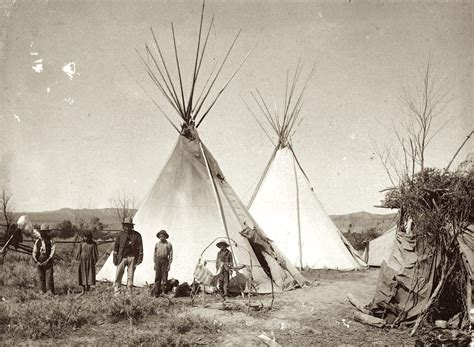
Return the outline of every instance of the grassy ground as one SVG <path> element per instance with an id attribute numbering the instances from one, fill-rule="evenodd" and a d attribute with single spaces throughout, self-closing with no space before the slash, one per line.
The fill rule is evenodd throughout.
<path id="1" fill-rule="evenodd" d="M 243 298 L 230 298 L 231 310 L 219 309 L 220 298 L 210 295 L 200 296 L 192 307 L 190 298 L 154 299 L 149 296 L 147 289 L 136 289 L 132 296 L 114 296 L 110 284 L 99 284 L 91 293 L 78 298 L 74 265 L 57 264 L 55 275 L 60 294 L 53 297 L 37 294 L 35 268 L 28 258 L 8 255 L 0 276 L 0 296 L 4 298 L 0 303 L 0 345 L 34 344 L 50 345 L 78 344 L 107 345 L 118 343 L 128 345 L 167 345 L 200 344 L 239 345 L 263 345 L 257 336 L 264 334 L 283 345 L 294 345 L 337 344 L 360 345 L 381 344 L 386 345 L 415 344 L 415 339 L 409 337 L 407 331 L 376 329 L 353 321 L 352 307 L 345 298 L 348 292 L 363 302 L 369 302 L 373 295 L 378 274 L 378 269 L 355 272 L 318 271 L 305 273 L 306 277 L 315 282 L 309 287 L 276 295 L 273 310 L 269 310 L 271 299 L 269 295 L 254 296 L 251 302 L 263 304 L 263 310 L 246 313 Z"/>

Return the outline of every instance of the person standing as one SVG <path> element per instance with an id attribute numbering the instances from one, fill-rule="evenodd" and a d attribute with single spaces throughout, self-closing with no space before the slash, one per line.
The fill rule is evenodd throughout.
<path id="1" fill-rule="evenodd" d="M 233 262 L 232 257 L 232 253 L 228 250 L 229 244 L 224 241 L 219 241 L 216 245 L 220 250 L 217 255 L 216 264 L 217 276 L 217 286 L 220 291 L 225 298 L 228 294 L 228 289 L 230 278 L 230 274 Z"/>
<path id="2" fill-rule="evenodd" d="M 54 282 L 53 259 L 55 252 L 55 244 L 49 235 L 50 229 L 49 224 L 43 223 L 40 228 L 39 232 L 39 236 L 34 245 L 32 255 L 33 259 L 37 265 L 40 289 L 44 293 L 46 293 L 47 289 L 54 295 L 55 293 Z"/>
<path id="3" fill-rule="evenodd" d="M 98 258 L 98 254 L 97 243 L 93 239 L 91 231 L 86 231 L 83 241 L 80 245 L 75 259 L 79 261 L 78 272 L 78 283 L 82 288 L 82 295 L 89 290 L 91 285 L 96 285 L 96 265 Z"/>
<path id="4" fill-rule="evenodd" d="M 132 218 L 127 217 L 122 221 L 123 231 L 116 237 L 114 245 L 113 260 L 115 266 L 117 266 L 115 283 L 114 284 L 114 292 L 119 294 L 125 267 L 127 267 L 127 291 L 130 295 L 132 291 L 135 268 L 142 263 L 143 257 L 143 247 L 141 235 L 133 229 L 134 224 Z"/>
<path id="5" fill-rule="evenodd" d="M 155 281 L 153 292 L 155 297 L 159 297 L 161 294 L 165 284 L 168 278 L 168 272 L 170 271 L 170 267 L 173 260 L 173 251 L 172 244 L 166 240 L 170 237 L 165 230 L 160 230 L 156 235 L 159 240 L 155 245 L 154 252 L 154 259 Z"/>

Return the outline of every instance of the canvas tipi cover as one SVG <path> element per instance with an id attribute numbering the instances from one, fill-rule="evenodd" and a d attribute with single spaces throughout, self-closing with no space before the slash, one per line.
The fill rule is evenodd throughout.
<path id="1" fill-rule="evenodd" d="M 367 266 L 331 220 L 316 195 L 292 148 L 291 137 L 298 123 L 302 102 L 302 96 L 305 88 L 314 70 L 310 74 L 299 95 L 295 91 L 302 67 L 299 63 L 290 87 L 288 76 L 285 94 L 285 101 L 279 112 L 276 105 L 272 106 L 266 103 L 258 90 L 253 96 L 260 110 L 268 122 L 272 132 L 277 136 L 277 142 L 273 141 L 269 133 L 255 115 L 247 104 L 249 111 L 255 118 L 262 129 L 276 147 L 248 205 L 250 211 L 256 220 L 281 249 L 294 265 L 301 268 L 351 270 Z M 270 109 L 275 109 L 275 114 L 271 113 Z"/>
<path id="2" fill-rule="evenodd" d="M 160 229 L 166 229 L 170 235 L 169 241 L 173 244 L 174 258 L 168 278 L 191 282 L 193 278 L 193 273 L 203 251 L 214 240 L 221 238 L 228 240 L 236 265 L 246 265 L 245 274 L 252 264 L 252 276 L 256 290 L 262 293 L 271 291 L 270 274 L 273 278 L 276 292 L 304 284 L 305 279 L 272 245 L 251 218 L 248 212 L 227 182 L 211 154 L 201 142 L 195 133 L 193 139 L 180 135 L 171 156 L 136 215 L 134 219 L 135 229 L 142 235 L 144 248 L 143 263 L 136 268 L 134 280 L 134 284 L 139 286 L 154 283 L 153 256 L 154 246 L 157 241 L 156 234 Z M 111 255 L 98 274 L 98 280 L 114 281 L 116 268 Z M 203 260 L 208 260 L 209 269 L 215 273 L 215 259 L 218 249 L 212 246 L 203 256 Z M 246 228 L 253 230 L 264 240 L 264 245 L 257 245 L 240 233 Z"/>
<path id="3" fill-rule="evenodd" d="M 293 264 L 301 268 L 350 270 L 364 267 L 364 263 L 344 241 L 343 237 L 324 209 L 313 190 L 309 181 L 299 165 L 291 148 L 287 147 L 277 150 L 271 162 L 249 210 L 262 228 L 268 232 L 268 236 L 276 243 Z"/>

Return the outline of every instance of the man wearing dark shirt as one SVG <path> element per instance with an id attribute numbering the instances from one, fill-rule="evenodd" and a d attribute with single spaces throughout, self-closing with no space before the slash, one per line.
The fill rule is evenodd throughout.
<path id="1" fill-rule="evenodd" d="M 44 223 L 41 226 L 39 233 L 40 237 L 36 241 L 33 247 L 33 254 L 32 252 L 33 259 L 37 265 L 37 267 L 39 278 L 40 289 L 44 294 L 48 288 L 52 294 L 55 294 L 54 281 L 53 259 L 55 254 L 55 244 L 49 235 L 50 229 L 48 224 Z"/>
<path id="2" fill-rule="evenodd" d="M 141 235 L 133 229 L 134 224 L 132 218 L 125 218 L 122 224 L 123 230 L 117 237 L 115 241 L 114 248 L 113 259 L 114 263 L 117 267 L 116 277 L 114 285 L 114 289 L 115 293 L 119 293 L 124 272 L 127 266 L 127 289 L 128 293 L 131 293 L 133 285 L 133 277 L 136 266 L 140 265 L 143 259 L 143 247 Z"/>

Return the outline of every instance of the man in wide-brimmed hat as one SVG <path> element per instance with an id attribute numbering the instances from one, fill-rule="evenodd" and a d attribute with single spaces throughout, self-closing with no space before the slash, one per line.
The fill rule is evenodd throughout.
<path id="1" fill-rule="evenodd" d="M 44 293 L 46 293 L 47 289 L 53 294 L 55 294 L 53 271 L 53 259 L 55 252 L 55 244 L 49 234 L 51 230 L 48 224 L 44 223 L 40 226 L 39 237 L 36 241 L 33 247 L 32 257 L 37 265 L 40 289 Z"/>
<path id="2" fill-rule="evenodd" d="M 117 266 L 116 277 L 114 285 L 114 290 L 117 294 L 120 290 L 123 275 L 126 267 L 127 267 L 127 289 L 128 293 L 131 293 L 133 285 L 133 280 L 135 268 L 142 263 L 143 257 L 143 248 L 142 237 L 138 232 L 134 230 L 133 218 L 127 217 L 122 221 L 123 231 L 115 238 L 113 258 L 114 264 Z"/>
<path id="3" fill-rule="evenodd" d="M 228 295 L 228 289 L 230 277 L 230 274 L 233 262 L 232 257 L 232 253 L 228 250 L 229 244 L 224 241 L 219 241 L 216 245 L 220 250 L 217 255 L 216 264 L 217 276 L 217 286 L 220 291 L 224 297 Z"/>
<path id="4" fill-rule="evenodd" d="M 153 295 L 157 297 L 162 294 L 162 287 L 166 282 L 168 278 L 168 274 L 173 258 L 173 251 L 172 244 L 167 240 L 169 236 L 166 230 L 160 230 L 156 235 L 159 240 L 155 245 L 154 252 L 154 261 L 155 279 L 155 283 L 153 291 Z"/>

